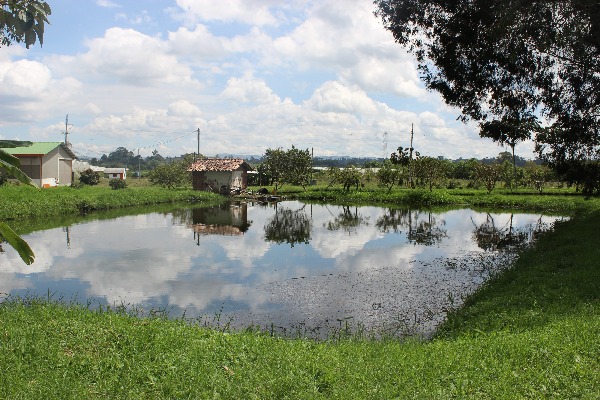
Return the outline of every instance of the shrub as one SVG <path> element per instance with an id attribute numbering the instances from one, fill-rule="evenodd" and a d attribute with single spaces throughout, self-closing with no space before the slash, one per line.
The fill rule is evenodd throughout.
<path id="1" fill-rule="evenodd" d="M 117 179 L 111 179 L 109 182 L 109 186 L 114 190 L 122 189 L 127 188 L 127 184 L 125 180 Z"/>
<path id="2" fill-rule="evenodd" d="M 100 180 L 100 173 L 93 171 L 91 168 L 84 171 L 80 173 L 79 181 L 84 184 L 92 186 L 97 185 L 99 184 Z"/>
<path id="3" fill-rule="evenodd" d="M 86 185 L 84 185 L 81 181 L 79 181 L 73 180 L 71 184 L 71 187 L 77 189 L 79 189 Z"/>

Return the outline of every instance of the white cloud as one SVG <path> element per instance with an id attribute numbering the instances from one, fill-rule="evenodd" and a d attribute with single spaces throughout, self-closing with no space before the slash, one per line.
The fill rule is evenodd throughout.
<path id="1" fill-rule="evenodd" d="M 226 55 L 223 43 L 224 39 L 215 36 L 210 32 L 206 26 L 198 24 L 193 31 L 180 27 L 177 31 L 169 33 L 169 42 L 174 53 L 185 57 L 196 58 L 204 62 L 211 60 L 216 60 Z"/>
<path id="2" fill-rule="evenodd" d="M 8 62 L 0 63 L 0 91 L 4 94 L 19 97 L 30 97 L 38 92 L 47 90 L 51 80 L 51 72 L 46 66 L 36 61 L 20 60 L 13 63 Z"/>
<path id="3" fill-rule="evenodd" d="M 118 4 L 112 1 L 108 0 L 97 0 L 96 3 L 98 6 L 106 8 L 119 8 L 122 7 Z"/>
<path id="4" fill-rule="evenodd" d="M 323 112 L 345 113 L 349 114 L 368 115 L 375 113 L 377 107 L 374 101 L 368 97 L 366 93 L 356 87 L 352 88 L 343 85 L 338 82 L 326 82 L 314 92 L 312 97 L 304 103 L 307 107 Z"/>
<path id="5" fill-rule="evenodd" d="M 109 81 L 118 81 L 124 84 L 141 86 L 150 85 L 155 85 L 160 83 L 181 84 L 191 81 L 191 71 L 189 67 L 179 62 L 175 56 L 169 54 L 168 44 L 159 39 L 148 36 L 131 29 L 110 28 L 102 38 L 93 39 L 88 42 L 89 51 L 73 62 L 81 63 L 79 68 L 92 73 L 96 76 Z"/>
<path id="6" fill-rule="evenodd" d="M 227 82 L 226 88 L 224 90 L 221 95 L 225 99 L 245 103 L 270 104 L 277 104 L 281 101 L 266 84 L 265 82 L 259 79 L 252 78 L 250 75 L 242 78 L 230 78 Z"/>
<path id="7" fill-rule="evenodd" d="M 20 123 L 34 121 L 41 118 L 46 118 L 61 110 L 61 105 L 74 100 L 82 86 L 78 80 L 71 78 L 55 79 L 50 68 L 40 62 L 22 59 L 14 62 L 8 60 L 0 62 L 0 126 L 15 123 Z"/>
<path id="8" fill-rule="evenodd" d="M 170 104 L 168 108 L 168 116 L 175 117 L 200 117 L 202 114 L 200 108 L 186 100 L 180 100 Z"/>
<path id="9" fill-rule="evenodd" d="M 276 25 L 278 21 L 276 17 L 272 14 L 269 8 L 270 3 L 260 0 L 228 0 L 225 2 L 217 2 L 210 0 L 177 0 L 177 5 L 184 11 L 186 20 L 191 21 L 195 19 L 206 21 L 235 22 L 250 25 Z"/>

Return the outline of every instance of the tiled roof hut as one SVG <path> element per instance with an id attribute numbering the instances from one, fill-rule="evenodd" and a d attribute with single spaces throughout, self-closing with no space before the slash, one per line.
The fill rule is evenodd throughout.
<path id="1" fill-rule="evenodd" d="M 253 171 L 252 167 L 242 159 L 226 159 L 210 158 L 195 161 L 188 170 L 192 172 L 193 178 L 193 186 L 194 190 L 211 191 L 218 193 L 229 193 L 235 189 L 245 189 L 247 186 L 247 177 L 248 171 Z"/>

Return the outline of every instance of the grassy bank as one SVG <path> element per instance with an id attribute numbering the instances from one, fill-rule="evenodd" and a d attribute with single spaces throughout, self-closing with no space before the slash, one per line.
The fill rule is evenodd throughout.
<path id="1" fill-rule="evenodd" d="M 458 206 L 521 209 L 536 211 L 571 213 L 580 208 L 600 208 L 600 198 L 587 199 L 582 194 L 571 191 L 557 191 L 541 194 L 535 192 L 523 190 L 512 192 L 507 189 L 498 189 L 489 194 L 485 190 L 469 189 L 435 189 L 431 191 L 424 189 L 394 189 L 389 192 L 385 189 L 377 188 L 372 188 L 353 190 L 346 192 L 338 188 L 310 187 L 305 191 L 300 187 L 285 186 L 278 194 L 300 200 L 326 202 L 341 204 L 382 204 L 405 205 L 417 207 L 440 206 Z"/>
<path id="2" fill-rule="evenodd" d="M 572 213 L 581 208 L 600 208 L 600 198 L 586 200 L 583 195 L 572 192 L 557 192 L 541 195 L 531 192 L 522 191 L 513 193 L 508 190 L 495 190 L 491 195 L 482 190 L 452 189 L 421 190 L 395 189 L 388 193 L 386 189 L 372 188 L 346 192 L 336 188 L 312 187 L 305 191 L 300 187 L 287 186 L 278 193 L 287 197 L 300 200 L 359 205 L 359 204 L 402 205 L 421 208 L 435 206 L 460 206 L 517 209 L 567 213 Z M 118 209 L 128 207 L 172 203 L 219 203 L 223 201 L 223 197 L 211 193 L 196 191 L 189 189 L 165 189 L 134 181 L 137 184 L 122 190 L 112 190 L 106 186 L 85 186 L 81 188 L 62 187 L 40 190 L 25 186 L 8 185 L 0 187 L 0 219 L 5 221 L 65 215 L 84 214 L 92 211 Z"/>
<path id="3" fill-rule="evenodd" d="M 81 188 L 61 187 L 40 190 L 26 186 L 7 185 L 0 188 L 0 220 L 22 219 L 85 213 L 92 211 L 114 209 L 135 206 L 182 202 L 195 203 L 200 202 L 217 204 L 223 201 L 222 197 L 211 193 L 195 191 L 191 189 L 167 189 L 153 186 L 135 187 L 119 190 L 113 190 L 107 187 L 97 187 L 85 186 Z"/>
<path id="4" fill-rule="evenodd" d="M 435 339 L 428 342 L 373 341 L 354 338 L 326 342 L 281 339 L 254 332 L 232 334 L 192 326 L 182 321 L 136 317 L 117 312 L 96 312 L 77 305 L 65 306 L 38 300 L 8 300 L 0 305 L 0 398 L 257 398 L 325 399 L 456 398 L 572 398 L 595 399 L 600 391 L 600 265 L 600 211 L 579 212 L 579 214 L 539 240 L 535 247 L 526 251 L 512 270 L 485 285 L 462 309 L 452 314 Z"/>

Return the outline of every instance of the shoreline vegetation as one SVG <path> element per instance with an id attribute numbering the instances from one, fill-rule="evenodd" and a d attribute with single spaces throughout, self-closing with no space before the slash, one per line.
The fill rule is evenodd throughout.
<path id="1" fill-rule="evenodd" d="M 322 188 L 305 192 L 292 189 L 278 194 L 301 200 L 359 204 L 486 207 L 558 212 L 572 216 L 538 239 L 534 246 L 525 250 L 511 269 L 484 284 L 460 309 L 451 312 L 432 340 L 377 340 L 350 334 L 319 341 L 304 338 L 284 339 L 251 328 L 241 333 L 195 325 L 183 319 L 170 319 L 163 315 L 136 315 L 133 311 L 119 308 L 92 310 L 84 304 L 67 304 L 51 299 L 3 297 L 0 308 L 0 398 L 258 398 L 328 399 L 449 398 L 596 398 L 600 390 L 600 242 L 600 199 L 585 200 L 582 195 L 571 193 L 532 194 L 497 191 L 489 195 L 477 190 L 392 191 L 368 190 L 346 193 Z M 200 204 L 219 203 L 223 198 L 186 189 L 131 188 L 116 191 L 106 188 L 60 188 L 39 191 L 25 187 L 2 188 L 0 219 L 21 219 L 75 214 L 98 209 L 121 208 L 135 205 L 189 202 Z M 22 190 L 31 190 L 25 198 Z"/>
<path id="2" fill-rule="evenodd" d="M 600 209 L 600 198 L 587 199 L 581 194 L 574 191 L 559 190 L 542 194 L 530 191 L 511 191 L 507 189 L 499 189 L 488 195 L 484 190 L 470 189 L 438 189 L 431 191 L 423 189 L 395 189 L 388 193 L 386 189 L 375 189 L 371 188 L 347 192 L 337 188 L 313 187 L 305 191 L 299 187 L 288 187 L 277 193 L 285 198 L 311 202 L 326 202 L 336 204 L 399 206 L 409 206 L 422 208 L 438 206 L 472 207 L 554 212 L 572 214 L 581 209 Z M 95 211 L 112 210 L 140 206 L 181 203 L 214 205 L 224 202 L 226 198 L 212 193 L 196 191 L 190 188 L 169 189 L 152 186 L 129 187 L 123 190 L 114 190 L 100 186 L 87 186 L 80 188 L 62 187 L 40 190 L 31 187 L 10 185 L 1 188 L 0 220 L 9 221 L 67 215 L 82 215 Z M 243 195 L 236 199 L 245 199 Z"/>

